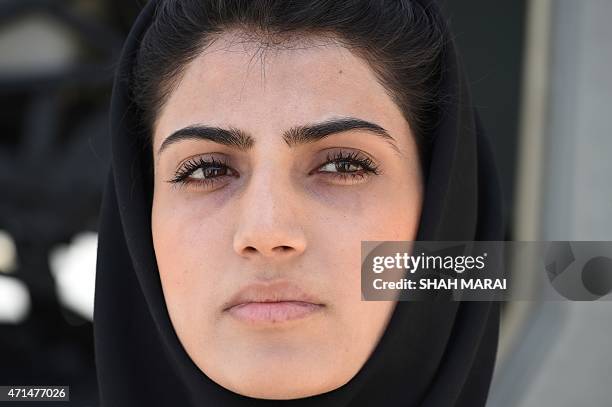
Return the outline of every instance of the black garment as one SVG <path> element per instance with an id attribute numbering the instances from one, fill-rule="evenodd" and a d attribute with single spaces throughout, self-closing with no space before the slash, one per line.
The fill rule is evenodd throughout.
<path id="1" fill-rule="evenodd" d="M 99 241 L 94 318 L 96 359 L 102 406 L 376 406 L 477 407 L 485 404 L 493 370 L 499 327 L 499 304 L 482 302 L 399 302 L 384 334 L 372 355 L 354 378 L 339 389 L 321 395 L 290 401 L 258 400 L 238 395 L 218 385 L 201 372 L 183 349 L 170 322 L 162 291 L 153 249 L 150 220 L 152 196 L 151 153 L 139 140 L 144 131 L 139 124 L 138 112 L 128 96 L 128 79 L 139 40 L 151 21 L 156 1 L 150 1 L 135 24 L 125 46 L 113 91 L 111 114 L 112 138 L 112 167 L 102 207 Z M 427 175 L 424 204 L 417 240 L 503 240 L 500 191 L 490 149 L 471 104 L 467 87 L 453 45 L 449 45 L 445 58 L 444 88 L 448 95 L 443 116 L 435 131 Z"/>

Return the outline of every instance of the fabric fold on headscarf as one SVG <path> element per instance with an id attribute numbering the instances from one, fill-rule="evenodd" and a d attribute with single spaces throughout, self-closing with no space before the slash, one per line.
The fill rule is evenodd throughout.
<path id="1" fill-rule="evenodd" d="M 238 395 L 213 382 L 194 364 L 182 346 L 172 326 L 163 296 L 151 235 L 151 209 L 153 189 L 150 148 L 142 144 L 145 134 L 140 114 L 129 93 L 130 75 L 140 40 L 153 20 L 158 0 L 151 0 L 143 9 L 127 38 L 117 71 L 111 102 L 112 162 L 100 216 L 94 316 L 94 337 L 101 406 L 271 406 L 275 405 L 288 407 L 333 406 L 479 407 L 485 405 L 493 372 L 499 331 L 499 303 L 447 301 L 399 302 L 383 335 L 369 359 L 355 377 L 338 389 L 323 394 L 301 399 L 280 401 L 255 399 Z M 442 116 L 432 136 L 423 207 L 417 240 L 458 241 L 485 240 L 503 240 L 503 225 L 501 192 L 490 146 L 471 101 L 465 78 L 454 44 L 450 41 L 445 52 L 443 85 L 445 100 Z M 419 0 L 428 7 L 439 8 L 433 1 Z"/>

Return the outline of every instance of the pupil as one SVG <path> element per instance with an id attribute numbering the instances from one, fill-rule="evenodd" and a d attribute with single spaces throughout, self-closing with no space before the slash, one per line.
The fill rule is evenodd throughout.
<path id="1" fill-rule="evenodd" d="M 208 178 L 209 177 L 213 177 L 223 175 L 223 169 L 218 167 L 210 167 L 204 169 L 204 176 Z"/>
<path id="2" fill-rule="evenodd" d="M 338 171 L 349 172 L 350 172 L 350 167 L 353 165 L 349 162 L 345 161 L 341 161 L 336 164 L 336 168 Z"/>

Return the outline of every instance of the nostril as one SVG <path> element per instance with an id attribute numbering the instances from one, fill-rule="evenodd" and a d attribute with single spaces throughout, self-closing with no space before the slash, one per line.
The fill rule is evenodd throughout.
<path id="1" fill-rule="evenodd" d="M 272 252 L 275 253 L 284 253 L 289 252 L 294 250 L 294 248 L 290 246 L 286 245 L 280 245 L 282 246 L 277 246 L 272 248 Z M 258 252 L 260 251 L 256 248 L 252 246 L 247 246 L 245 247 L 244 247 L 243 251 L 248 254 L 253 254 Z"/>

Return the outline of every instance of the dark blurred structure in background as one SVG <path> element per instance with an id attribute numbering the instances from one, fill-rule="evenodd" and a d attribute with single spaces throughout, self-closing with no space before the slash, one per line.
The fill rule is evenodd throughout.
<path id="1" fill-rule="evenodd" d="M 17 249 L 15 271 L 4 276 L 24 282 L 29 294 L 29 314 L 18 324 L 4 323 L 0 324 L 0 384 L 71 384 L 71 399 L 75 405 L 95 405 L 97 396 L 93 356 L 92 322 L 60 302 L 49 261 L 52 250 L 60 244 L 69 243 L 76 234 L 88 230 L 95 231 L 100 200 L 109 160 L 107 120 L 108 102 L 114 67 L 125 35 L 138 9 L 137 3 L 126 1 L 97 1 L 5 0 L 0 3 L 0 130 L 0 228 L 12 238 Z"/>
<path id="2" fill-rule="evenodd" d="M 502 185 L 505 206 L 504 210 L 509 228 L 506 237 L 510 240 L 512 223 L 516 166 L 517 162 L 522 69 L 523 63 L 525 28 L 526 0 L 500 1 L 474 0 L 464 1 L 444 1 L 455 40 L 460 50 L 465 65 L 474 102 L 482 119 L 487 135 L 492 141 Z"/>
<path id="3" fill-rule="evenodd" d="M 92 316 L 97 214 L 109 160 L 108 106 L 113 73 L 123 39 L 145 0 L 0 0 L 0 275 L 0 385 L 71 385 L 71 406 L 97 406 L 97 394 L 93 359 Z M 493 144 L 501 176 L 509 240 L 534 240 L 611 239 L 612 184 L 605 179 L 611 171 L 612 133 L 604 109 L 612 105 L 612 80 L 607 73 L 612 62 L 612 51 L 609 46 L 612 29 L 605 19 L 612 14 L 612 3 L 607 0 L 518 0 L 499 2 L 480 0 L 441 0 L 466 66 L 474 100 Z M 612 356 L 604 343 L 610 337 L 609 304 L 531 304 L 505 303 L 498 361 L 489 405 L 496 407 L 542 405 L 547 406 L 612 405 L 610 391 L 602 378 L 612 375 Z M 565 374 L 559 358 L 572 356 Z M 586 364 L 597 372 L 597 376 L 584 375 Z M 569 390 L 549 391 L 560 382 Z"/>

